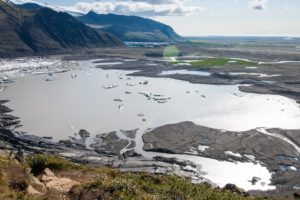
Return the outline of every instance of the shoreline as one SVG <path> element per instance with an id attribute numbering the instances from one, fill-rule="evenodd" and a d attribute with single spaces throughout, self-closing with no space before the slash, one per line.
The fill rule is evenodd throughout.
<path id="1" fill-rule="evenodd" d="M 191 178 L 196 183 L 208 183 L 211 185 L 215 185 L 207 179 L 204 179 L 200 171 L 200 174 L 186 167 L 194 164 L 175 158 L 159 157 L 155 157 L 152 159 L 146 159 L 142 157 L 134 151 L 127 151 L 122 155 L 117 153 L 121 151 L 110 152 L 108 147 L 106 152 L 88 149 L 81 144 L 70 140 L 60 141 L 57 143 L 48 138 L 43 138 L 36 136 L 25 135 L 2 128 L 1 127 L 0 132 L 1 140 L 5 142 L 1 144 L 1 149 L 12 151 L 16 151 L 20 147 L 30 154 L 40 153 L 60 156 L 75 163 L 87 163 L 92 166 L 107 166 L 115 168 L 120 168 L 121 172 L 145 172 L 157 174 L 174 174 L 185 177 Z M 207 153 L 203 152 L 197 155 L 222 161 L 239 162 L 258 162 L 249 157 L 244 157 L 236 156 L 235 151 L 229 147 L 225 147 L 229 151 L 233 154 L 221 154 L 226 151 L 220 151 L 223 147 L 215 148 L 219 145 L 212 147 L 214 150 Z M 156 131 L 159 135 L 164 133 L 159 130 L 168 127 L 165 131 L 169 129 L 173 130 L 182 130 L 182 128 L 176 128 L 176 126 L 187 126 L 186 131 L 185 132 L 196 127 L 200 127 L 200 131 L 205 127 L 198 126 L 190 122 L 182 122 L 184 123 L 166 125 L 166 126 L 159 127 L 147 133 L 142 137 L 145 142 L 144 149 L 149 151 L 160 152 L 163 151 L 153 148 L 149 148 L 150 140 L 144 138 Z M 266 196 L 273 195 L 277 196 L 279 191 L 291 195 L 295 192 L 291 186 L 286 185 L 270 191 L 247 191 L 251 194 L 262 196 Z M 289 174 L 289 176 L 282 176 L 282 174 L 275 173 L 273 176 L 272 183 L 275 183 L 283 178 L 288 179 L 294 179 L 290 182 L 295 182 L 294 174 Z M 255 158 L 263 163 L 269 170 L 273 170 L 277 167 L 272 161 L 265 158 L 265 160 L 255 156 Z M 178 146 L 173 146 L 174 149 L 166 152 L 178 153 L 183 155 L 190 155 L 186 151 L 187 149 L 179 150 L 183 148 Z M 300 159 L 295 154 L 290 157 L 286 156 L 281 157 L 281 164 L 291 164 L 290 158 Z M 116 137 L 112 137 L 107 134 L 107 142 L 111 141 L 115 141 Z M 128 143 L 119 143 L 119 149 L 125 148 Z M 229 135 L 239 141 L 236 137 L 239 132 L 237 132 L 233 135 L 230 133 Z M 202 132 L 201 131 L 197 133 L 197 137 L 203 137 Z M 285 142 L 283 148 L 288 147 L 292 151 L 292 146 L 288 145 L 287 147 Z M 257 182 L 256 178 L 254 175 L 252 182 Z M 186 136 L 186 138 L 195 140 L 195 138 Z M 224 138 L 231 140 L 224 133 Z M 277 140 L 272 146 L 278 142 L 279 145 L 281 140 Z M 209 134 L 212 134 L 213 129 L 210 129 Z M 166 141 L 160 138 L 160 139 L 154 141 Z M 245 155 L 238 150 L 240 155 Z M 255 143 L 251 143 L 255 149 Z M 246 138 L 249 136 L 245 135 L 243 136 Z M 257 141 L 255 137 L 252 140 Z M 171 137 L 176 140 L 175 136 Z M 196 156 L 193 152 L 191 155 Z M 245 152 L 250 151 L 245 149 Z M 209 142 L 207 140 L 206 146 Z M 178 133 L 183 133 L 179 131 Z M 251 136 L 251 131 L 249 133 Z"/>
<path id="2" fill-rule="evenodd" d="M 51 141 L 45 138 L 34 137 L 30 138 L 23 137 L 22 135 L 16 135 L 11 133 L 6 129 L 1 129 L 1 138 L 7 133 L 11 138 L 5 138 L 10 146 L 8 149 L 14 150 L 16 145 L 26 146 L 31 144 L 33 148 L 27 147 L 29 152 L 37 152 L 48 153 L 44 149 L 46 145 L 51 146 L 48 152 L 49 154 L 62 149 L 65 153 L 66 158 L 76 162 L 90 162 L 91 165 L 95 165 L 99 164 L 99 160 L 94 161 L 96 157 L 99 157 L 99 152 L 95 153 L 90 151 L 86 151 L 81 145 L 73 141 L 62 141 L 58 144 L 55 144 Z M 191 75 L 175 75 L 159 76 L 158 73 L 153 73 L 160 71 L 173 69 L 173 67 L 169 65 L 165 66 L 157 66 L 150 69 L 152 70 L 136 72 L 129 75 L 137 76 L 174 78 L 178 80 L 190 80 L 189 82 L 195 83 L 224 85 L 225 83 L 232 84 L 230 76 L 227 75 L 220 78 L 218 73 L 206 79 L 203 77 L 199 78 L 199 76 Z M 171 166 L 166 165 L 164 161 L 159 163 L 155 160 L 140 160 L 134 152 L 129 152 L 129 158 L 130 164 L 127 165 L 133 169 L 139 171 L 144 167 L 146 171 L 154 173 L 158 171 L 167 173 L 166 169 Z M 7 115 L 11 110 L 4 106 L 5 101 L 1 101 L 0 110 L 1 116 L 2 128 L 9 126 L 16 126 L 20 123 L 17 118 Z M 111 154 L 107 154 L 107 152 L 100 152 L 101 158 L 101 165 L 118 167 L 123 164 L 123 160 L 118 159 L 120 155 Z M 105 67 L 101 66 L 101 68 L 107 69 L 140 70 L 141 63 L 137 61 L 137 66 L 128 65 L 128 69 L 123 66 L 113 66 Z M 217 151 L 212 153 L 209 155 L 200 155 L 222 160 L 222 156 Z M 72 153 L 74 156 L 74 147 L 78 154 L 82 153 L 89 156 L 84 159 L 72 156 Z M 241 159 L 231 155 L 225 155 L 226 159 L 232 159 L 236 161 L 247 161 L 244 157 Z M 272 191 L 275 193 L 279 191 L 292 194 L 294 191 L 287 188 L 280 188 L 280 190 Z M 187 170 L 183 170 L 188 165 L 187 164 L 181 165 L 180 170 L 184 171 L 188 177 L 194 176 Z M 285 91 L 280 91 L 288 97 L 294 96 L 292 97 L 299 102 L 298 97 Z M 134 166 L 141 161 L 147 164 L 143 167 L 132 168 L 132 166 Z M 279 134 L 291 137 L 284 132 L 287 130 L 275 130 L 275 132 L 279 132 Z M 257 92 L 265 94 L 265 90 L 261 91 L 252 87 L 245 87 L 246 89 L 250 88 Z M 274 164 L 267 163 L 268 168 L 273 170 L 275 169 Z M 291 161 L 288 159 L 281 162 L 281 164 L 291 164 Z M 294 174 L 293 174 L 283 178 L 293 179 Z M 253 193 L 265 194 L 267 194 L 263 192 L 254 191 Z M 191 69 L 186 67 L 180 66 L 179 69 Z M 295 158 L 295 155 L 288 155 L 289 158 Z M 243 83 L 247 83 L 252 82 L 246 79 Z M 277 180 L 278 182 L 282 181 L 279 175 Z M 158 170 L 153 170 L 153 166 L 158 167 Z M 175 160 L 172 160 L 172 166 L 174 162 L 179 163 Z M 156 63 L 161 64 L 161 62 L 154 61 Z M 234 138 L 239 139 L 236 134 Z M 198 173 L 198 178 L 201 179 L 201 177 Z M 36 143 L 32 141 L 39 141 Z M 125 144 L 122 142 L 121 146 Z M 125 168 L 124 171 L 129 170 Z M 296 141 L 298 140 L 291 138 Z M 291 147 L 289 144 L 288 148 Z M 155 129 L 162 128 L 159 127 Z"/>

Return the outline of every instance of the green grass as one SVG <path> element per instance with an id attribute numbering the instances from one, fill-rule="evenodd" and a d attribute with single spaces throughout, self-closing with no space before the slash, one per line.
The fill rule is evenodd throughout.
<path id="1" fill-rule="evenodd" d="M 236 59 L 222 58 L 207 58 L 207 59 L 196 61 L 190 62 L 191 66 L 195 67 L 206 68 L 216 67 L 225 66 L 256 66 L 258 62 L 250 61 Z M 183 63 L 187 61 L 173 61 L 175 62 L 170 62 L 173 64 Z"/>
<path id="2" fill-rule="evenodd" d="M 134 200 L 145 199 L 167 199 L 202 200 L 238 200 L 259 199 L 252 197 L 246 197 L 239 194 L 226 191 L 219 189 L 214 189 L 209 186 L 205 184 L 199 184 L 199 185 L 191 183 L 188 179 L 175 176 L 171 176 L 155 175 L 144 173 L 123 173 L 115 178 L 99 179 L 93 182 L 87 184 L 81 188 L 81 194 L 89 194 L 91 191 L 98 190 L 98 194 L 97 198 L 105 196 L 108 196 L 112 199 L 130 199 Z"/>
<path id="3" fill-rule="evenodd" d="M 228 47 L 228 45 L 220 43 L 211 42 L 198 40 L 190 40 L 183 42 L 188 45 L 203 47 L 209 47 L 207 48 L 212 47 L 212 48 L 215 47 Z"/>
<path id="4" fill-rule="evenodd" d="M 48 168 L 52 170 L 72 170 L 70 169 L 80 170 L 87 169 L 88 167 L 84 165 L 79 165 L 68 161 L 64 159 L 52 156 L 50 156 L 38 154 L 39 155 L 32 155 L 27 158 L 27 163 L 31 169 L 31 172 L 35 175 L 37 175 L 41 173 L 46 168 Z"/>

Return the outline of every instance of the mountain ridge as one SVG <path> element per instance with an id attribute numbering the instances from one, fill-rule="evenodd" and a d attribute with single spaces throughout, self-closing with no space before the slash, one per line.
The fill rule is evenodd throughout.
<path id="1" fill-rule="evenodd" d="M 107 14 L 98 14 L 92 11 L 86 14 L 87 15 L 76 17 L 81 21 L 88 25 L 95 27 L 96 26 L 100 26 L 102 27 L 97 29 L 111 33 L 111 34 L 115 35 L 123 41 L 152 42 L 173 42 L 182 40 L 182 38 L 174 31 L 172 27 L 157 21 L 150 19 L 137 16 L 132 16 L 112 14 L 113 13 Z"/>
<path id="2" fill-rule="evenodd" d="M 87 26 L 75 18 L 68 14 L 63 12 L 57 12 L 48 8 L 43 8 L 36 10 L 26 10 L 18 8 L 12 4 L 0 1 L 0 57 L 11 56 L 19 56 L 28 55 L 36 53 L 40 53 L 61 52 L 68 49 L 95 48 L 117 46 L 123 45 L 123 43 L 111 34 L 95 30 Z"/>
<path id="3" fill-rule="evenodd" d="M 148 18 L 138 17 L 140 16 L 121 15 L 109 13 L 110 14 L 99 14 L 93 11 L 91 11 L 85 14 L 81 12 L 68 9 L 63 7 L 55 6 L 49 4 L 41 3 L 33 1 L 19 0 L 9 0 L 14 3 L 15 3 L 17 7 L 24 9 L 31 10 L 36 10 L 41 8 L 46 7 L 62 12 L 66 12 L 70 14 L 87 25 L 100 31 L 108 32 L 118 37 L 121 41 L 144 42 L 174 42 L 181 41 L 184 39 L 176 33 L 171 26 L 162 23 Z"/>

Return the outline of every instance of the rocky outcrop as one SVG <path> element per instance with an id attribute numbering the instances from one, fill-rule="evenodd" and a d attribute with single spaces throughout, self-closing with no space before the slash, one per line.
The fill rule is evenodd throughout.
<path id="1" fill-rule="evenodd" d="M 72 187 L 76 185 L 80 185 L 80 183 L 76 181 L 72 180 L 68 178 L 63 178 L 55 176 L 55 175 L 50 169 L 46 168 L 43 174 L 40 179 L 36 177 L 33 176 L 31 179 L 30 184 L 27 189 L 27 193 L 34 195 L 42 195 L 46 193 L 48 191 L 55 191 L 63 193 L 68 193 L 71 189 Z"/>

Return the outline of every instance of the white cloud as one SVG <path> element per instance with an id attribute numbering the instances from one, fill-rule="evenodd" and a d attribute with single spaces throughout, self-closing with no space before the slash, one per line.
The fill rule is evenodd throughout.
<path id="1" fill-rule="evenodd" d="M 268 0 L 251 0 L 249 3 L 250 8 L 254 9 L 255 10 L 264 10 L 266 7 L 267 2 L 268 4 Z"/>
<path id="2" fill-rule="evenodd" d="M 117 1 L 105 0 L 100 1 L 91 3 L 85 2 L 80 2 L 75 4 L 72 8 L 81 12 L 86 12 L 92 11 L 103 14 L 112 13 L 128 15 L 156 16 L 179 16 L 186 15 L 197 12 L 198 12 L 204 9 L 198 6 L 193 6 L 187 5 L 186 0 L 121 0 Z"/>

